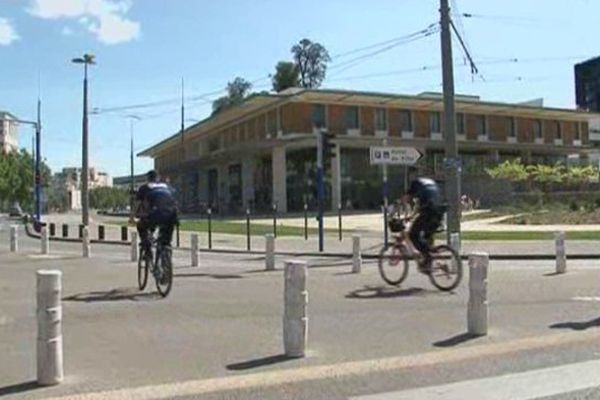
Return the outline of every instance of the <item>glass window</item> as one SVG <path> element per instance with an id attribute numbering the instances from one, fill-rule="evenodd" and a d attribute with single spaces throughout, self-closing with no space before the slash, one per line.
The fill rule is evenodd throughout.
<path id="1" fill-rule="evenodd" d="M 441 119 L 440 112 L 431 112 L 430 115 L 430 131 L 433 132 L 437 133 L 441 132 Z"/>
<path id="2" fill-rule="evenodd" d="M 561 125 L 560 121 L 555 121 L 555 123 L 556 129 L 555 127 L 556 133 L 556 138 L 558 139 L 562 139 L 562 134 Z"/>
<path id="3" fill-rule="evenodd" d="M 318 127 L 318 128 L 327 126 L 326 125 L 326 120 L 325 105 L 319 104 L 315 104 L 314 106 L 313 104 L 312 115 L 312 122 L 314 127 Z"/>
<path id="4" fill-rule="evenodd" d="M 533 134 L 535 138 L 542 138 L 542 124 L 541 120 L 536 120 L 538 119 L 534 120 L 532 126 Z"/>
<path id="5" fill-rule="evenodd" d="M 516 121 L 514 117 L 507 117 L 508 132 L 508 136 L 511 137 L 515 137 L 517 136 L 516 127 Z"/>
<path id="6" fill-rule="evenodd" d="M 401 131 L 406 132 L 411 132 L 413 131 L 412 122 L 412 118 L 411 111 L 409 110 L 400 110 L 400 121 Z"/>
<path id="7" fill-rule="evenodd" d="M 465 117 L 464 113 L 457 113 L 456 116 L 456 126 L 457 134 L 464 134 L 465 132 Z"/>
<path id="8" fill-rule="evenodd" d="M 576 122 L 575 125 L 576 125 L 575 136 L 575 140 L 580 140 L 581 138 L 581 124 L 580 122 Z"/>
<path id="9" fill-rule="evenodd" d="M 486 136 L 487 134 L 486 117 L 482 115 L 476 115 L 475 117 L 475 121 L 476 131 L 478 136 Z"/>
<path id="10" fill-rule="evenodd" d="M 359 111 L 358 107 L 354 106 L 350 106 L 352 107 L 347 107 L 345 111 L 345 118 L 346 128 L 349 129 L 358 129 L 359 127 Z"/>
<path id="11" fill-rule="evenodd" d="M 213 152 L 219 150 L 220 146 L 220 138 L 217 136 L 210 138 L 208 142 L 208 146 L 209 152 Z"/>
<path id="12" fill-rule="evenodd" d="M 386 109 L 380 108 L 379 108 L 375 110 L 375 129 L 378 130 L 387 130 L 387 114 Z"/>

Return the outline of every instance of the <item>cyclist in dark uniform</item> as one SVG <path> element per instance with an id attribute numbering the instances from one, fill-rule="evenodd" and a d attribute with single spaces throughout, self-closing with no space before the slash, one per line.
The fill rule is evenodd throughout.
<path id="1" fill-rule="evenodd" d="M 414 246 L 424 257 L 422 264 L 419 266 L 421 271 L 425 272 L 429 269 L 431 262 L 431 257 L 429 253 L 430 245 L 432 243 L 434 234 L 440 227 L 446 207 L 442 200 L 439 188 L 434 180 L 427 178 L 417 178 L 411 182 L 410 186 L 405 196 L 404 201 L 417 200 L 416 217 L 413 222 L 410 229 L 409 236 Z"/>
<path id="2" fill-rule="evenodd" d="M 178 221 L 176 201 L 173 188 L 165 182 L 159 182 L 157 171 L 152 170 L 147 173 L 147 182 L 139 188 L 136 195 L 137 205 L 135 214 L 139 219 L 137 224 L 137 228 L 142 245 L 148 246 L 150 236 L 158 226 L 159 234 L 158 240 L 166 246 L 170 246 L 174 228 Z"/>

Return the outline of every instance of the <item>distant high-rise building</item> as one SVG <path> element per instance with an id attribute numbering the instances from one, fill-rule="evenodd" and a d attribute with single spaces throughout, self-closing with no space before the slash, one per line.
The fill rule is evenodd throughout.
<path id="1" fill-rule="evenodd" d="M 578 108 L 590 111 L 600 112 L 600 56 L 575 65 L 575 75 L 576 103 Z"/>

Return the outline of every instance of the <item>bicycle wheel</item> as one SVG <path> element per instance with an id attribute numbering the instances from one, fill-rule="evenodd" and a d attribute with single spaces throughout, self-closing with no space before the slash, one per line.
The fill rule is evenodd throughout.
<path id="1" fill-rule="evenodd" d="M 404 244 L 393 243 L 383 247 L 379 253 L 378 264 L 380 275 L 385 282 L 391 285 L 399 285 L 407 278 L 409 262 L 408 250 Z"/>
<path id="2" fill-rule="evenodd" d="M 157 255 L 157 261 L 158 273 L 156 277 L 156 286 L 158 291 L 162 297 L 166 297 L 169 293 L 171 289 L 173 277 L 172 272 L 171 249 L 168 247 L 162 247 Z"/>
<path id="3" fill-rule="evenodd" d="M 146 249 L 142 248 L 140 256 L 138 260 L 138 285 L 140 290 L 144 290 L 146 286 L 148 278 L 148 272 L 150 268 L 151 270 L 152 264 L 152 254 Z"/>
<path id="4" fill-rule="evenodd" d="M 443 291 L 450 291 L 457 287 L 462 279 L 462 260 L 456 251 L 448 245 L 441 245 L 431 249 L 430 253 L 432 257 L 432 262 L 429 277 L 432 284 L 437 288 Z"/>

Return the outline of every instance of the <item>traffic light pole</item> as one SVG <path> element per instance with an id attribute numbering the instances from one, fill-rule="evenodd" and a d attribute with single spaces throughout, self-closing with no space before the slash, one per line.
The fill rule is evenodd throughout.
<path id="1" fill-rule="evenodd" d="M 323 225 L 324 203 L 324 191 L 323 156 L 323 131 L 319 128 L 317 135 L 317 191 L 318 213 L 319 248 L 319 252 L 324 252 L 324 238 Z"/>

